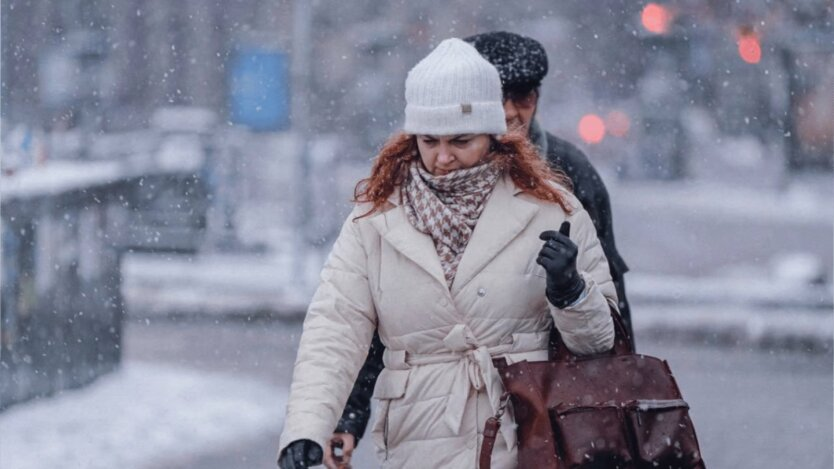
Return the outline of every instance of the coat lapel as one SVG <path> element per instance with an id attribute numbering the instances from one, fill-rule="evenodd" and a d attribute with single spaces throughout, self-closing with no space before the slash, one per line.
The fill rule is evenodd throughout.
<path id="1" fill-rule="evenodd" d="M 476 225 L 471 238 L 465 250 L 458 268 L 452 287 L 452 293 L 456 294 L 470 281 L 508 244 L 527 226 L 539 209 L 537 205 L 515 196 L 520 192 L 508 176 L 504 176 L 497 183 Z"/>
<path id="2" fill-rule="evenodd" d="M 408 220 L 403 207 L 396 202 L 398 198 L 396 193 L 388 199 L 395 207 L 373 216 L 370 221 L 371 225 L 378 231 L 381 237 L 403 255 L 422 268 L 445 287 L 446 281 L 433 241 L 430 237 L 414 228 Z"/>

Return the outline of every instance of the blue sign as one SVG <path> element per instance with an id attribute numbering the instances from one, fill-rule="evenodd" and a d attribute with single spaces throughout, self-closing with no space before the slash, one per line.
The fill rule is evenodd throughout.
<path id="1" fill-rule="evenodd" d="M 290 122 L 289 67 L 288 54 L 259 47 L 239 48 L 233 56 L 230 69 L 229 94 L 230 119 L 232 123 L 245 126 L 257 131 L 272 131 L 288 129 Z"/>

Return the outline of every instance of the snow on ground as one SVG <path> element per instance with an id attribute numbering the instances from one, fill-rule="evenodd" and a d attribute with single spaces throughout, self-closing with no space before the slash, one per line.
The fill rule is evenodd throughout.
<path id="1" fill-rule="evenodd" d="M 68 191 L 85 189 L 92 186 L 109 184 L 115 182 L 123 177 L 122 164 L 117 161 L 101 161 L 80 163 L 64 161 L 55 161 L 40 167 L 27 168 L 17 171 L 13 176 L 3 176 L 2 197 L 30 197 L 42 195 L 56 195 Z"/>
<path id="2" fill-rule="evenodd" d="M 140 468 L 184 455 L 205 452 L 262 435 L 281 427 L 286 403 L 286 391 L 237 376 L 193 371 L 189 369 L 128 361 L 120 371 L 104 377 L 84 389 L 66 391 L 56 397 L 17 405 L 0 414 L 0 467 L 5 469 L 68 468 Z"/>
<path id="3" fill-rule="evenodd" d="M 265 254 L 215 254 L 185 255 L 129 254 L 124 256 L 122 263 L 123 284 L 122 289 L 129 313 L 135 317 L 171 314 L 201 315 L 252 314 L 263 312 L 295 316 L 303 313 L 312 295 L 323 260 L 322 256 L 312 253 L 301 260 L 309 274 L 298 275 L 290 274 L 296 271 L 295 259 L 286 252 Z"/>
<path id="4" fill-rule="evenodd" d="M 806 222 L 830 223 L 834 216 L 834 207 L 831 203 L 831 184 L 823 184 L 821 188 L 809 188 L 796 183 L 782 191 L 753 189 L 742 184 L 735 185 L 686 180 L 673 182 L 642 181 L 635 183 L 609 184 L 612 201 L 619 203 L 641 207 L 647 211 L 662 213 L 667 211 L 712 217 L 728 217 L 789 223 Z"/>
<path id="5" fill-rule="evenodd" d="M 712 307 L 697 304 L 691 305 L 678 305 L 639 304 L 634 306 L 640 313 L 632 315 L 636 337 L 656 334 L 686 337 L 690 339 L 763 346 L 775 346 L 802 347 L 825 351 L 831 351 L 834 332 L 834 318 L 830 311 L 822 313 L 817 310 L 797 309 L 786 308 L 775 310 L 770 310 L 739 305 L 716 305 Z"/>
<path id="6" fill-rule="evenodd" d="M 833 301 L 832 283 L 814 284 L 773 279 L 762 276 L 720 276 L 698 277 L 679 275 L 662 275 L 637 272 L 628 276 L 628 297 L 645 302 L 672 304 L 723 305 L 729 304 L 768 307 L 791 307 L 803 309 L 823 309 L 825 313 L 830 313 Z"/>
<path id="7" fill-rule="evenodd" d="M 118 160 L 101 160 L 95 161 L 59 160 L 51 161 L 41 166 L 23 168 L 10 175 L 4 175 L 0 189 L 3 198 L 26 198 L 57 195 L 67 192 L 85 190 L 91 188 L 115 183 L 123 180 L 156 174 L 175 173 L 191 173 L 197 171 L 202 164 L 202 154 L 196 153 L 194 139 L 189 140 L 182 137 L 172 138 L 162 141 L 160 153 L 155 155 L 145 154 L 137 154 Z"/>

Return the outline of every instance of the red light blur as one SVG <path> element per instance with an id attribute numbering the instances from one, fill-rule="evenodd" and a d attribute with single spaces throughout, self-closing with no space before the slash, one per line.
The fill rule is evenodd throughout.
<path id="1" fill-rule="evenodd" d="M 741 58 L 747 63 L 756 64 L 760 62 L 762 54 L 761 47 L 758 35 L 754 32 L 750 31 L 748 32 L 744 32 L 739 36 L 738 43 L 738 52 Z"/>
<path id="2" fill-rule="evenodd" d="M 644 8 L 641 14 L 641 21 L 644 28 L 650 32 L 656 34 L 664 34 L 668 33 L 673 17 L 672 13 L 665 7 L 656 3 L 648 3 Z"/>
<path id="3" fill-rule="evenodd" d="M 580 120 L 578 126 L 578 132 L 581 139 L 589 144 L 596 144 L 601 142 L 604 138 L 606 130 L 605 124 L 602 118 L 595 114 L 585 114 Z"/>
<path id="4" fill-rule="evenodd" d="M 630 129 L 630 120 L 627 114 L 618 110 L 613 110 L 606 115 L 605 122 L 606 127 L 611 135 L 618 137 L 623 137 L 627 135 Z"/>

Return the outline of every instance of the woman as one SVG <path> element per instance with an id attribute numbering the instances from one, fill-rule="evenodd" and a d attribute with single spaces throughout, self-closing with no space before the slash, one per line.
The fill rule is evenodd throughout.
<path id="1" fill-rule="evenodd" d="M 405 133 L 391 138 L 378 155 L 369 178 L 357 185 L 357 206 L 345 223 L 322 273 L 322 279 L 305 320 L 279 452 L 281 468 L 305 467 L 320 461 L 364 358 L 376 327 L 386 348 L 383 369 L 373 394 L 380 404 L 372 433 L 383 467 L 417 467 L 476 468 L 484 421 L 496 411 L 503 387 L 491 360 L 504 357 L 509 362 L 546 359 L 549 331 L 554 322 L 567 346 L 576 353 L 596 353 L 612 348 L 614 335 L 610 312 L 618 304 L 607 264 L 590 219 L 576 199 L 563 186 L 567 181 L 550 171 L 523 135 L 507 134 L 498 72 L 470 45 L 458 39 L 447 39 L 411 70 L 406 81 Z M 516 467 L 514 426 L 505 419 L 493 453 L 493 468 Z"/>

